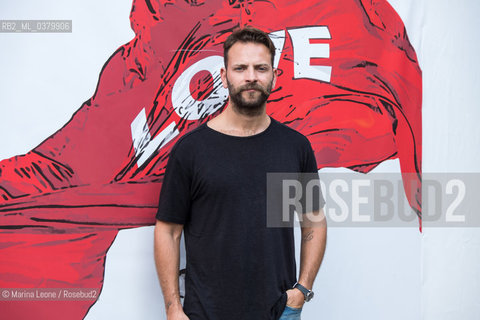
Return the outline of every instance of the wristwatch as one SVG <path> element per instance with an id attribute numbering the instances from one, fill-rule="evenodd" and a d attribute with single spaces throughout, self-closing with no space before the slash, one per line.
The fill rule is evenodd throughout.
<path id="1" fill-rule="evenodd" d="M 294 286 L 293 288 L 297 288 L 298 289 L 304 294 L 304 298 L 305 302 L 309 302 L 314 296 L 314 292 L 311 290 L 309 290 L 297 282 Z"/>

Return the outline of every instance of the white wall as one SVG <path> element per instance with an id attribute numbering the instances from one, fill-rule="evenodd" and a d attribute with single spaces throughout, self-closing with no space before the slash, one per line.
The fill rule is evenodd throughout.
<path id="1" fill-rule="evenodd" d="M 465 0 L 455 1 L 445 1 L 425 0 L 426 17 L 423 32 L 423 44 L 421 49 L 424 75 L 423 140 L 423 168 L 425 172 L 480 172 L 480 126 L 478 121 L 480 114 L 480 65 L 478 54 L 480 48 L 478 32 L 480 28 L 480 2 Z M 422 243 L 422 315 L 424 320 L 475 320 L 480 318 L 480 230 L 476 228 L 425 228 Z M 480 214 L 478 209 L 474 208 L 466 214 Z M 480 190 L 467 190 L 476 194 Z"/>

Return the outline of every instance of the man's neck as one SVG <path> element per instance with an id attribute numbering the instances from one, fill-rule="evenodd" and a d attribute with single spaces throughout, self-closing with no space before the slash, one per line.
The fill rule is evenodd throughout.
<path id="1" fill-rule="evenodd" d="M 237 136 L 251 136 L 262 132 L 267 129 L 271 121 L 270 117 L 266 113 L 266 106 L 263 107 L 262 111 L 255 114 L 245 114 L 237 111 L 229 103 L 220 115 L 209 121 L 207 125 L 212 129 L 228 135 Z"/>

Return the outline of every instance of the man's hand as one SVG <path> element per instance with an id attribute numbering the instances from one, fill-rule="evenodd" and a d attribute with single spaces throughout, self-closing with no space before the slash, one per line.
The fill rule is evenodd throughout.
<path id="1" fill-rule="evenodd" d="M 188 316 L 184 313 L 183 309 L 181 306 L 173 307 L 175 306 L 170 306 L 167 311 L 167 320 L 189 320 Z"/>
<path id="2" fill-rule="evenodd" d="M 295 288 L 296 289 L 291 289 L 286 291 L 287 295 L 287 306 L 298 309 L 303 307 L 304 302 L 305 304 L 304 295 L 300 290 Z"/>

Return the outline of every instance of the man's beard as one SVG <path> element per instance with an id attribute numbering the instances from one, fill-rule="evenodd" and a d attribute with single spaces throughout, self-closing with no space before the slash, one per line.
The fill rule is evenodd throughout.
<path id="1" fill-rule="evenodd" d="M 263 108 L 271 92 L 273 84 L 273 78 L 266 88 L 263 87 L 257 83 L 250 83 L 236 88 L 227 80 L 227 82 L 229 93 L 230 98 L 233 103 L 233 108 L 240 113 L 251 116 L 260 114 L 263 112 Z M 257 91 L 261 94 L 254 99 L 245 99 L 242 95 L 243 91 L 250 90 L 252 89 Z M 246 94 L 254 96 L 256 92 L 248 93 Z"/>

